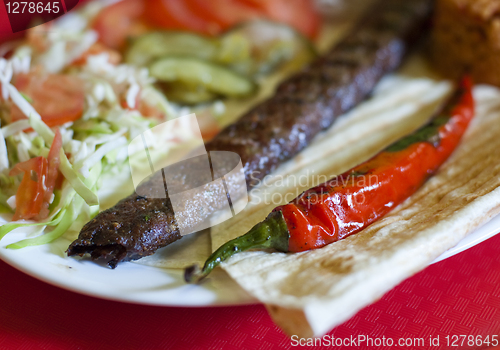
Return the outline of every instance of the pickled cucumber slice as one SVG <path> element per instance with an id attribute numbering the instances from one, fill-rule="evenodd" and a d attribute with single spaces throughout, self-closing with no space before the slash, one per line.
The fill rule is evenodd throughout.
<path id="1" fill-rule="evenodd" d="M 278 68 L 283 68 L 291 72 L 299 69 L 317 56 L 315 49 L 310 41 L 294 29 L 286 25 L 266 20 L 256 20 L 250 22 L 244 23 L 237 26 L 226 33 L 220 39 L 220 47 L 217 58 L 219 62 L 226 64 L 234 70 L 246 76 L 253 77 L 266 74 Z"/>
<path id="2" fill-rule="evenodd" d="M 179 82 L 186 85 L 202 87 L 211 92 L 230 97 L 241 97 L 246 96 L 254 92 L 255 88 L 255 84 L 249 79 L 234 72 L 227 68 L 205 60 L 189 57 L 166 57 L 156 61 L 150 65 L 150 74 L 155 78 L 161 82 Z"/>
<path id="3" fill-rule="evenodd" d="M 184 84 L 179 82 L 173 83 L 160 83 L 159 87 L 165 95 L 170 101 L 188 105 L 195 105 L 199 104 L 206 103 L 213 101 L 219 97 L 218 95 L 205 89 L 203 86 L 193 86 Z"/>
<path id="4" fill-rule="evenodd" d="M 205 37 L 191 33 L 172 31 L 158 31 L 145 34 L 135 39 L 126 54 L 125 58 L 127 63 L 139 66 L 145 66 L 157 59 L 162 57 L 178 55 L 181 56 L 187 56 L 210 60 L 214 59 L 218 55 L 219 45 L 218 40 Z"/>

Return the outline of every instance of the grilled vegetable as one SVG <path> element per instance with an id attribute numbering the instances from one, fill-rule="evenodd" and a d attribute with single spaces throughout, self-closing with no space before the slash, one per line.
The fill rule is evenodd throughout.
<path id="1" fill-rule="evenodd" d="M 93 27 L 99 35 L 99 40 L 107 47 L 118 50 L 122 50 L 126 45 L 128 37 L 137 35 L 143 31 L 145 27 L 141 20 L 141 16 L 144 11 L 144 0 L 122 0 L 104 8 L 97 16 L 94 21 Z"/>
<path id="2" fill-rule="evenodd" d="M 75 76 L 56 74 L 47 74 L 36 72 L 31 74 L 18 74 L 14 84 L 16 88 L 24 94 L 25 98 L 29 99 L 34 107 L 40 114 L 44 123 L 51 127 L 78 120 L 83 114 L 85 99 L 84 89 L 82 80 Z M 10 121 L 13 122 L 27 118 L 21 110 L 16 106 L 12 106 L 10 113 Z"/>
<path id="3" fill-rule="evenodd" d="M 246 0 L 214 0 L 210 1 L 200 0 L 151 0 L 143 1 L 145 5 L 145 11 L 144 16 L 149 24 L 159 28 L 187 30 L 211 35 L 220 33 L 221 30 L 225 30 L 239 23 L 257 18 L 266 18 L 291 25 L 309 37 L 315 37 L 319 30 L 321 21 L 315 10 L 314 2 L 307 0 L 295 0 L 291 1 L 281 0 L 250 1 Z"/>
<path id="4" fill-rule="evenodd" d="M 319 248 L 360 231 L 386 214 L 416 191 L 438 168 L 451 154 L 458 144 L 474 114 L 474 105 L 470 80 L 464 79 L 461 86 L 444 107 L 428 124 L 393 144 L 369 160 L 338 176 L 314 188 L 307 190 L 288 204 L 278 207 L 262 222 L 253 227 L 248 233 L 224 244 L 209 257 L 201 271 L 196 265 L 186 269 L 185 278 L 187 282 L 194 282 L 203 278 L 222 262 L 239 252 L 251 249 L 272 248 L 285 252 L 298 252 Z"/>

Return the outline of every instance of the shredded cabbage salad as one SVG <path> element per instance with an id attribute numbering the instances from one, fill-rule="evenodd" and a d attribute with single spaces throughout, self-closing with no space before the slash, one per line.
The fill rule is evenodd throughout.
<path id="1" fill-rule="evenodd" d="M 196 111 L 202 136 L 209 138 L 216 135 L 221 126 L 229 122 L 231 103 L 221 102 L 220 97 L 235 98 L 263 98 L 256 93 L 257 82 L 280 69 L 288 73 L 298 69 L 315 57 L 315 51 L 310 42 L 291 27 L 267 21 L 254 21 L 235 28 L 216 38 L 205 38 L 196 34 L 162 31 L 142 33 L 129 42 L 128 51 L 120 52 L 105 45 L 93 27 L 110 6 L 120 5 L 119 0 L 103 0 L 90 2 L 77 11 L 73 11 L 56 20 L 30 29 L 22 42 L 13 42 L 0 45 L 0 215 L 0 240 L 15 229 L 36 232 L 6 247 L 14 249 L 49 243 L 67 232 L 76 233 L 102 209 L 103 195 L 103 179 L 112 179 L 113 183 L 129 182 L 136 169 L 149 169 L 147 158 L 156 160 L 199 145 L 200 130 L 181 118 L 172 123 L 162 124 Z M 132 141 L 159 124 L 168 125 L 156 136 L 161 142 L 148 140 L 148 152 Z M 120 64 L 122 57 L 128 62 L 138 55 L 140 59 L 153 60 L 148 69 L 134 64 Z M 187 107 L 168 101 L 164 94 L 174 101 L 192 105 Z M 157 64 L 162 68 L 153 78 Z M 162 49 L 160 57 L 156 57 L 158 47 Z M 176 56 L 181 52 L 188 56 Z"/>
<path id="2" fill-rule="evenodd" d="M 15 48 L 8 59 L 0 58 L 0 166 L 0 211 L 8 221 L 0 227 L 0 239 L 17 228 L 36 227 L 37 235 L 6 246 L 13 249 L 49 243 L 59 237 L 71 228 L 77 231 L 99 211 L 100 205 L 97 193 L 103 175 L 117 174 L 129 170 L 127 161 L 129 156 L 127 146 L 132 139 L 159 123 L 187 114 L 190 111 L 169 102 L 153 85 L 154 81 L 146 69 L 123 64 L 112 64 L 107 52 L 86 56 L 84 64 L 75 64 L 97 41 L 97 35 L 88 25 L 93 17 L 106 3 L 92 2 L 79 11 L 70 13 L 44 28 L 35 27 L 36 41 L 30 40 L 30 33 L 26 41 Z M 85 100 L 83 112 L 80 119 L 51 127 L 43 120 L 43 116 L 33 106 L 30 96 L 16 87 L 14 82 L 17 75 L 31 75 L 36 70 L 49 74 L 61 74 L 78 77 L 84 84 Z M 16 210 L 16 197 L 24 176 L 9 176 L 10 171 L 17 165 L 36 157 L 47 158 L 57 129 L 62 137 L 59 171 L 64 179 L 60 188 L 54 190 L 50 203 L 48 216 L 42 220 L 21 220 L 8 222 Z M 172 147 L 184 140 L 189 140 L 193 135 L 189 125 L 179 124 L 174 137 L 165 134 L 165 139 L 171 139 Z M 25 116 L 17 121 L 9 120 L 9 110 L 15 107 Z M 145 112 L 137 107 L 139 101 L 149 107 Z M 0 55 L 9 49 L 0 47 Z M 161 151 L 166 152 L 163 141 Z"/>

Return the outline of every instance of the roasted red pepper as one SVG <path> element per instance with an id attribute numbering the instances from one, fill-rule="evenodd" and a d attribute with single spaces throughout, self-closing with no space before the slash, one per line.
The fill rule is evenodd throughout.
<path id="1" fill-rule="evenodd" d="M 458 144 L 474 114 L 474 104 L 471 81 L 466 77 L 441 111 L 424 126 L 393 144 L 369 160 L 338 176 L 318 186 L 306 191 L 289 203 L 275 208 L 268 218 L 255 226 L 246 234 L 224 244 L 208 259 L 202 271 L 195 267 L 188 268 L 185 273 L 186 281 L 191 282 L 203 278 L 218 264 L 239 251 L 257 248 L 272 248 L 287 252 L 297 252 L 319 248 L 360 231 L 387 213 L 415 192 L 437 169 L 451 154 Z"/>

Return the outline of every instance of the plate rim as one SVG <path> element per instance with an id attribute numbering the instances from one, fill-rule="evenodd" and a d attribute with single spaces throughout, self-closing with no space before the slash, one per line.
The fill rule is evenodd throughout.
<path id="1" fill-rule="evenodd" d="M 21 272 L 40 281 L 64 290 L 91 297 L 106 300 L 131 304 L 165 307 L 181 307 L 192 308 L 246 306 L 260 304 L 258 300 L 250 296 L 246 299 L 239 301 L 228 302 L 223 300 L 216 300 L 210 303 L 204 302 L 203 303 L 167 302 L 158 303 L 155 299 L 149 300 L 142 298 L 138 298 L 139 295 L 119 293 L 112 295 L 107 292 L 92 290 L 70 282 L 64 282 L 50 273 L 50 269 L 45 268 L 46 272 L 39 273 L 40 269 L 30 268 L 21 262 L 16 258 L 12 258 L 11 254 L 5 254 L 6 247 L 0 247 L 0 260 Z M 497 215 L 479 227 L 461 241 L 454 247 L 446 251 L 433 261 L 430 265 L 437 263 L 471 248 L 500 233 L 500 215 Z M 142 271 L 152 271 L 179 279 L 179 275 L 182 275 L 181 269 L 165 268 L 151 266 L 130 262 L 125 262 L 120 265 L 120 270 L 138 269 Z M 84 258 L 78 258 L 65 261 L 76 263 L 82 262 L 90 266 L 90 269 L 99 268 L 104 268 L 103 266 Z M 41 249 L 46 248 L 50 245 L 26 248 L 24 249 Z M 58 258 L 66 259 L 70 259 L 68 256 Z M 102 271 L 117 271 L 115 270 L 107 269 Z M 48 254 L 58 255 L 49 251 Z M 67 266 L 71 268 L 71 263 Z M 42 267 L 41 271 L 45 271 Z"/>

